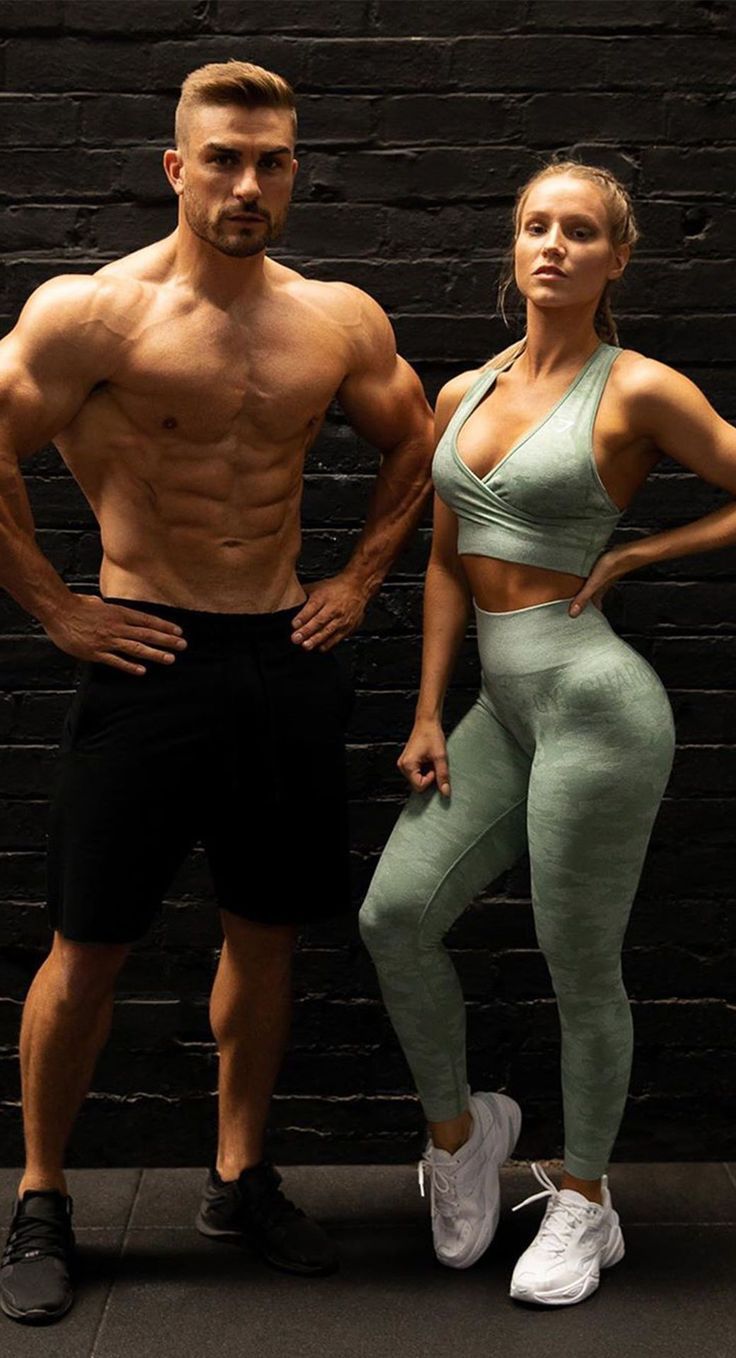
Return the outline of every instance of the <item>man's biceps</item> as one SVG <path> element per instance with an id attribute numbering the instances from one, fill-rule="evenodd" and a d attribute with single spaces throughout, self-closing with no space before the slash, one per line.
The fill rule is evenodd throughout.
<path id="1" fill-rule="evenodd" d="M 19 457 L 28 456 L 39 449 L 70 422 L 83 403 L 86 393 L 82 384 L 76 385 L 68 380 L 42 380 L 25 370 L 16 369 L 0 372 L 0 425 L 3 441 L 13 449 Z"/>

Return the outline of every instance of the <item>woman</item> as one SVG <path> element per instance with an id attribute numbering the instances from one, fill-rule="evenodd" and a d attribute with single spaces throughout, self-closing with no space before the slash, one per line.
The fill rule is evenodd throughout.
<path id="1" fill-rule="evenodd" d="M 441 938 L 470 901 L 528 848 L 535 930 L 552 979 L 559 1014 L 565 1139 L 564 1171 L 559 1192 L 538 1164 L 532 1167 L 548 1202 L 538 1233 L 515 1265 L 509 1293 L 519 1300 L 558 1305 L 580 1302 L 598 1287 L 600 1269 L 621 1259 L 625 1246 L 605 1173 L 623 1113 L 632 1062 L 632 1019 L 621 975 L 621 946 L 654 822 L 671 771 L 675 740 L 673 713 L 660 678 L 640 654 L 614 633 L 599 606 L 606 590 L 631 569 L 736 542 L 736 505 L 727 505 L 692 524 L 604 550 L 612 529 L 663 453 L 734 494 L 736 490 L 736 434 L 684 375 L 619 345 L 608 293 L 627 265 L 637 232 L 627 191 L 605 170 L 572 162 L 552 162 L 521 187 L 514 211 L 513 271 L 526 303 L 526 336 L 490 364 L 447 382 L 436 405 L 434 534 L 425 584 L 422 673 L 414 726 L 398 763 L 412 790 L 386 845 L 360 914 L 360 930 L 375 963 L 383 997 L 415 1080 L 431 1134 L 418 1172 L 431 1174 L 433 1239 L 437 1257 L 450 1267 L 467 1268 L 489 1246 L 499 1217 L 499 1168 L 518 1140 L 522 1115 L 515 1101 L 502 1093 L 471 1093 L 466 1079 L 465 1014 L 460 982 Z M 441 720 L 444 695 L 473 603 L 482 676 L 479 697 L 445 741 Z"/>

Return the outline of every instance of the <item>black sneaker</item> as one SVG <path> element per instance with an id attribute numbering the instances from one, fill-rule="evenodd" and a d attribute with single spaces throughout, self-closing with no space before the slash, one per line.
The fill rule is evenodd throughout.
<path id="1" fill-rule="evenodd" d="M 15 1320 L 31 1324 L 46 1324 L 63 1316 L 73 1304 L 72 1276 L 75 1270 L 75 1240 L 72 1228 L 72 1198 L 56 1190 L 39 1190 L 27 1189 L 16 1203 L 0 1268 L 0 1305 L 4 1313 Z"/>
<path id="2" fill-rule="evenodd" d="M 200 1233 L 217 1240 L 250 1243 L 273 1266 L 288 1272 L 308 1275 L 333 1273 L 338 1267 L 338 1258 L 334 1245 L 321 1227 L 283 1195 L 279 1187 L 283 1179 L 270 1161 L 264 1159 L 258 1165 L 244 1169 L 235 1181 L 223 1181 L 213 1165 L 209 1170 L 201 1205 L 195 1224 Z"/>

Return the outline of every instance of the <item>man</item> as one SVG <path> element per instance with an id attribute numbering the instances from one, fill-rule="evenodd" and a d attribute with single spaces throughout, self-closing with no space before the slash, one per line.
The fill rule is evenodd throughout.
<path id="1" fill-rule="evenodd" d="M 14 1320 L 41 1323 L 63 1315 L 73 1301 L 74 1238 L 63 1164 L 66 1142 L 110 1027 L 115 979 L 133 942 L 146 931 L 176 870 L 198 837 L 207 849 L 225 936 L 211 999 L 211 1022 L 219 1050 L 219 1140 L 196 1225 L 213 1238 L 249 1237 L 272 1264 L 292 1272 L 325 1273 L 338 1263 L 331 1241 L 279 1191 L 280 1176 L 262 1154 L 268 1107 L 289 1033 L 291 956 L 300 923 L 349 910 L 344 729 L 355 694 L 334 648 L 360 624 L 368 602 L 421 517 L 431 486 L 432 416 L 414 371 L 396 354 L 392 329 L 380 306 L 356 287 L 312 281 L 269 258 L 267 248 L 284 230 L 296 167 L 294 93 L 283 79 L 250 63 L 208 63 L 185 78 L 176 115 L 176 149 L 164 152 L 163 167 L 180 204 L 176 231 L 89 276 L 60 275 L 36 289 L 0 349 L 3 425 L 0 510 L 0 582 L 60 649 L 81 662 L 81 681 L 67 714 L 48 827 L 48 910 L 54 941 L 28 992 L 21 1028 L 22 1095 L 27 1156 L 0 1275 L 0 1303 Z M 303 586 L 296 575 L 303 462 L 335 396 L 355 430 L 383 453 L 366 524 L 348 563 L 333 577 Z M 99 596 L 73 595 L 37 548 L 19 461 L 53 439 L 99 520 L 103 549 Z"/>

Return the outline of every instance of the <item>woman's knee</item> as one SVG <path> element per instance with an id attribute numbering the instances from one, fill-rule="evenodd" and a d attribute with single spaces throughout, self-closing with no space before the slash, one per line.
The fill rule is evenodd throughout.
<path id="1" fill-rule="evenodd" d="M 394 947 L 403 939 L 414 939 L 418 934 L 423 906 L 414 893 L 401 889 L 391 890 L 370 888 L 358 915 L 359 932 L 363 941 L 371 952 L 380 951 L 386 943 Z"/>

